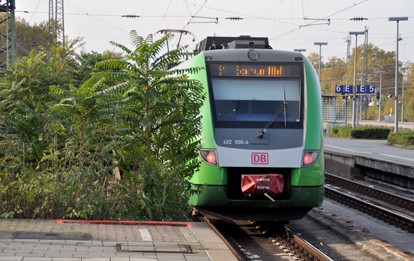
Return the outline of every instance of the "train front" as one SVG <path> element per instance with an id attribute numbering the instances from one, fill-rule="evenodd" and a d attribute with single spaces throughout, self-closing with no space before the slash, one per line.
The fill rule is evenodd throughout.
<path id="1" fill-rule="evenodd" d="M 201 186 L 200 193 L 191 197 L 190 204 L 196 207 L 204 214 L 214 218 L 250 219 L 259 220 L 288 220 L 302 218 L 311 208 L 321 206 L 323 198 L 323 166 L 321 94 L 318 79 L 312 66 L 301 53 L 279 51 L 268 49 L 267 45 L 251 39 L 230 39 L 234 40 L 222 49 L 206 51 L 199 54 L 195 59 L 195 64 L 205 66 L 206 70 L 198 73 L 197 78 L 204 84 L 207 97 L 202 110 L 202 147 L 199 152 L 202 163 L 200 169 L 193 177 L 191 182 Z"/>

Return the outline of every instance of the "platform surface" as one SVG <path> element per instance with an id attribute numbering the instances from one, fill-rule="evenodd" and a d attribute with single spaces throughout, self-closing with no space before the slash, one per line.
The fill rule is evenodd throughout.
<path id="1" fill-rule="evenodd" d="M 337 153 L 342 153 L 350 155 L 357 155 L 366 157 L 376 159 L 380 161 L 397 163 L 405 165 L 414 167 L 414 149 L 401 148 L 388 145 L 386 140 L 378 140 L 356 139 L 352 139 L 336 138 L 324 137 L 324 147 L 326 152 Z"/>
<path id="2" fill-rule="evenodd" d="M 127 224 L 100 224 L 83 222 L 77 223 L 58 222 L 54 220 L 22 220 L 14 219 L 8 220 L 0 219 L 0 261 L 145 261 L 164 260 L 181 261 L 237 260 L 219 237 L 203 222 L 174 223 L 166 224 L 159 223 Z"/>

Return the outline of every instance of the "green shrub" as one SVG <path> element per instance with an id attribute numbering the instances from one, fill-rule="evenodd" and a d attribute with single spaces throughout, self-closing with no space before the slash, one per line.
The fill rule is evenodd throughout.
<path id="1" fill-rule="evenodd" d="M 0 192 L 0 218 L 36 218 L 103 219 L 176 220 L 185 219 L 188 212 L 188 199 L 193 190 L 188 181 L 199 166 L 198 153 L 200 130 L 199 110 L 204 100 L 203 88 L 198 81 L 189 78 L 187 74 L 198 71 L 198 68 L 164 70 L 168 65 L 189 55 L 184 47 L 163 54 L 169 35 L 155 41 L 151 34 L 145 39 L 132 30 L 131 35 L 132 51 L 120 44 L 114 43 L 124 54 L 103 60 L 83 55 L 84 60 L 75 60 L 76 55 L 73 51 L 73 60 L 68 60 L 70 55 L 61 53 L 67 49 L 58 47 L 47 60 L 47 53 L 31 52 L 28 57 L 22 57 L 7 73 L 8 79 L 0 79 Z M 92 68 L 94 72 L 90 79 L 83 81 L 71 81 L 78 76 L 70 73 L 80 70 L 81 78 L 88 79 Z M 79 63 L 89 68 L 84 70 L 74 65 Z M 56 66 L 61 66 L 59 76 L 55 75 Z M 121 175 L 120 179 L 115 178 L 114 171 Z M 101 61 L 91 68 L 87 66 L 95 63 Z"/>
<path id="2" fill-rule="evenodd" d="M 351 136 L 352 138 L 361 139 L 387 139 L 388 136 L 391 130 L 392 129 L 380 127 L 359 127 L 361 128 L 356 128 L 351 131 Z"/>
<path id="3" fill-rule="evenodd" d="M 344 126 L 335 126 L 332 128 L 331 129 L 330 136 L 335 137 L 343 137 L 347 138 L 351 137 L 352 126 L 350 125 L 346 125 Z"/>
<path id="4" fill-rule="evenodd" d="M 345 126 L 336 126 L 332 128 L 330 132 L 330 136 L 335 137 L 351 138 L 360 139 L 387 139 L 388 136 L 392 129 L 384 127 L 368 126 L 370 125 L 360 126 L 354 128 L 353 129 L 351 125 L 347 125 Z"/>
<path id="5" fill-rule="evenodd" d="M 404 130 L 402 130 L 398 133 L 390 133 L 388 137 L 388 143 L 391 145 L 396 145 L 405 147 L 412 148 L 414 147 L 414 131 L 406 129 Z"/>

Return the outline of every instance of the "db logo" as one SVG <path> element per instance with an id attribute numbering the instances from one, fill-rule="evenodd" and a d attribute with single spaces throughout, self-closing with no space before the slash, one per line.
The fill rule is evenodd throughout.
<path id="1" fill-rule="evenodd" d="M 260 164 L 267 165 L 269 163 L 268 158 L 268 153 L 263 153 L 253 152 L 251 155 L 251 163 L 254 164 Z"/>

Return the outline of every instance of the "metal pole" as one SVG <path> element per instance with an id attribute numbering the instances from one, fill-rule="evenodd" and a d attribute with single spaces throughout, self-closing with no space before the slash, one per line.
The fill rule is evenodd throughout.
<path id="1" fill-rule="evenodd" d="M 381 122 L 381 111 L 382 95 L 381 97 L 382 93 L 382 72 L 380 72 L 380 87 L 379 94 L 378 105 L 379 109 L 378 114 L 378 121 Z"/>
<path id="2" fill-rule="evenodd" d="M 354 76 L 353 87 L 353 106 L 352 110 L 353 114 L 353 121 L 352 126 L 354 129 L 357 125 L 357 118 L 358 120 L 357 114 L 358 112 L 356 98 L 357 85 L 356 84 L 356 78 L 357 60 L 357 36 L 365 34 L 365 32 L 363 31 L 361 32 L 352 32 L 348 33 L 351 35 L 355 35 L 355 48 L 354 63 L 353 78 Z"/>
<path id="3" fill-rule="evenodd" d="M 399 20 L 397 20 L 397 30 L 396 47 L 395 66 L 395 88 L 394 107 L 395 114 L 394 119 L 394 133 L 398 133 L 398 63 L 399 43 Z"/>
<path id="4" fill-rule="evenodd" d="M 355 36 L 355 51 L 354 58 L 353 83 L 353 122 L 352 127 L 355 128 L 356 126 L 357 117 L 356 115 L 357 111 L 356 106 L 357 105 L 356 100 L 356 76 L 357 58 L 357 33 Z"/>
<path id="5" fill-rule="evenodd" d="M 396 21 L 397 23 L 397 28 L 396 43 L 396 47 L 395 66 L 395 101 L 394 108 L 395 112 L 394 121 L 394 133 L 398 133 L 398 62 L 399 46 L 399 42 L 401 39 L 399 37 L 399 21 L 407 21 L 409 17 L 389 17 L 389 21 Z"/>
<path id="6" fill-rule="evenodd" d="M 16 43 L 16 38 L 15 19 L 15 0 L 10 0 L 10 15 L 11 19 L 9 24 L 11 25 L 9 27 L 11 31 L 11 48 L 12 54 L 11 61 L 13 62 L 15 61 L 17 56 Z"/>
<path id="7" fill-rule="evenodd" d="M 321 79 L 321 45 L 319 45 L 319 66 L 318 75 L 320 81 Z"/>
<path id="8" fill-rule="evenodd" d="M 321 81 L 321 57 L 322 59 L 321 52 L 321 47 L 322 45 L 326 45 L 329 43 L 325 42 L 314 42 L 314 45 L 319 45 L 319 64 L 318 73 L 319 81 Z"/>
<path id="9" fill-rule="evenodd" d="M 0 61 L 0 67 L 6 67 L 15 61 L 16 53 L 16 43 L 15 20 L 15 0 L 8 0 L 4 1 L 0 1 L 0 11 L 1 17 L 0 22 L 0 26 L 2 29 L 0 32 L 0 53 L 2 56 L 4 52 L 4 61 Z"/>
<path id="10" fill-rule="evenodd" d="M 402 84 L 402 90 L 401 105 L 401 123 L 405 122 L 404 121 L 404 75 L 403 73 Z"/>
<path id="11" fill-rule="evenodd" d="M 346 113 L 345 120 L 345 126 L 347 125 L 348 117 L 348 96 L 345 96 L 345 115 Z"/>

